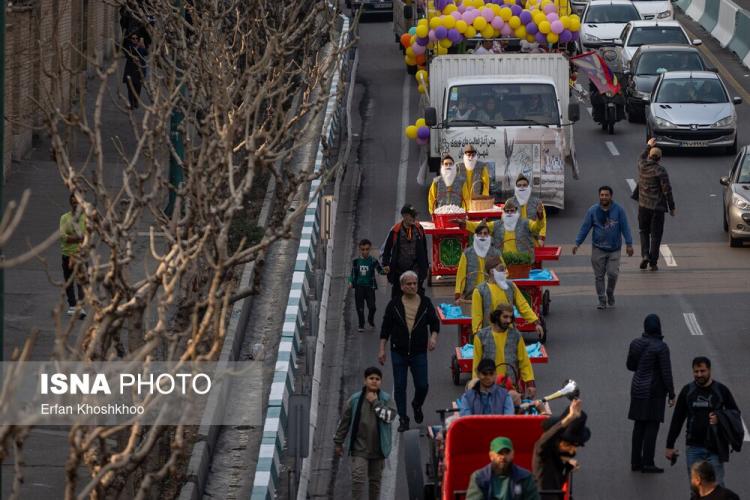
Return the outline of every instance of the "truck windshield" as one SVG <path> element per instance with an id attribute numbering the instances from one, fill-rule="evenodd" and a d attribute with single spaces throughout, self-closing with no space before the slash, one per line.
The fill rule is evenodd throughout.
<path id="1" fill-rule="evenodd" d="M 559 125 L 560 119 L 555 88 L 549 84 L 514 83 L 510 84 L 491 84 L 467 85 L 454 86 L 450 88 L 446 117 L 446 121 L 449 126 L 504 126 L 528 124 Z"/>

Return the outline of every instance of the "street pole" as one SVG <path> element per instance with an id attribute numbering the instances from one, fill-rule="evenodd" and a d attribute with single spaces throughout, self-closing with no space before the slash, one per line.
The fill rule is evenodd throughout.
<path id="1" fill-rule="evenodd" d="M 184 141 L 182 132 L 180 129 L 184 116 L 179 107 L 183 103 L 178 101 L 178 106 L 172 112 L 170 120 L 170 141 L 175 153 L 170 153 L 169 170 L 169 185 L 170 183 L 168 204 L 165 210 L 166 215 L 171 217 L 173 213 L 177 194 L 177 190 L 183 182 L 184 177 L 181 164 L 184 159 Z M 184 10 L 181 0 L 175 0 L 174 4 L 184 18 Z M 180 69 L 182 68 L 180 61 L 176 61 L 177 81 L 182 77 Z M 185 92 L 184 84 L 180 84 L 180 95 L 184 100 Z"/>
<path id="2" fill-rule="evenodd" d="M 0 220 L 4 214 L 4 200 L 3 195 L 5 176 L 5 153 L 4 148 L 5 118 L 4 107 L 5 85 L 4 77 L 5 75 L 5 41 L 6 23 L 5 18 L 6 0 L 0 0 L 0 163 L 2 163 L 2 174 L 0 177 Z M 4 323 L 5 319 L 4 310 L 4 270 L 0 267 L 0 361 L 4 361 Z M 0 248 L 0 260 L 4 260 L 3 248 Z"/>

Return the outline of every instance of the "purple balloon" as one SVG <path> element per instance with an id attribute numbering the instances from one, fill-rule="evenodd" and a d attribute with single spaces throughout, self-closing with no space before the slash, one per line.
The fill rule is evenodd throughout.
<path id="1" fill-rule="evenodd" d="M 546 16 L 548 21 L 551 23 L 558 20 L 559 18 L 558 14 L 554 12 L 550 13 L 549 12 Z"/>
<path id="2" fill-rule="evenodd" d="M 416 43 L 421 46 L 426 46 L 429 44 L 430 40 L 428 37 L 420 38 L 419 37 L 416 39 Z"/>
<path id="3" fill-rule="evenodd" d="M 494 12 L 489 8 L 485 7 L 481 9 L 480 13 L 489 23 L 495 16 Z"/>
<path id="4" fill-rule="evenodd" d="M 558 35 L 564 31 L 564 27 L 562 22 L 560 20 L 556 20 L 551 23 L 551 32 L 552 32 Z"/>
<path id="5" fill-rule="evenodd" d="M 549 4 L 545 6 L 543 10 L 545 14 L 549 14 L 550 13 L 555 12 L 556 8 L 553 4 Z"/>
<path id="6" fill-rule="evenodd" d="M 532 21 L 527 24 L 526 25 L 526 32 L 531 35 L 536 35 L 538 32 L 538 27 L 535 22 Z"/>
<path id="7" fill-rule="evenodd" d="M 574 31 L 576 32 L 572 32 L 572 37 L 571 41 L 578 41 L 580 37 L 580 32 L 578 31 Z"/>
<path id="8" fill-rule="evenodd" d="M 458 13 L 459 11 L 462 15 L 467 9 L 467 7 L 463 4 L 461 4 L 458 8 Z"/>
<path id="9" fill-rule="evenodd" d="M 491 26 L 495 29 L 499 31 L 502 30 L 502 29 L 505 24 L 503 20 L 500 16 L 496 16 L 491 22 Z"/>
<path id="10" fill-rule="evenodd" d="M 504 36 L 510 36 L 513 32 L 512 28 L 507 24 L 505 24 L 501 30 L 501 34 Z"/>
<path id="11" fill-rule="evenodd" d="M 438 40 L 446 39 L 447 35 L 447 29 L 443 26 L 439 26 L 433 31 L 435 31 L 435 35 Z"/>
<path id="12" fill-rule="evenodd" d="M 435 30 L 431 29 L 428 34 L 428 40 L 432 42 L 436 42 L 437 40 L 437 38 L 435 34 Z"/>
<path id="13" fill-rule="evenodd" d="M 416 138 L 416 143 L 419 145 L 425 145 L 428 143 L 428 139 L 422 139 L 419 137 Z"/>
<path id="14" fill-rule="evenodd" d="M 429 127 L 425 126 L 418 127 L 417 136 L 420 138 L 424 140 L 428 139 L 430 136 L 430 131 Z"/>
<path id="15" fill-rule="evenodd" d="M 546 44 L 547 42 L 546 35 L 540 32 L 537 32 L 535 35 L 536 41 L 541 44 Z"/>
<path id="16" fill-rule="evenodd" d="M 525 11 L 522 11 L 519 17 L 520 17 L 521 22 L 523 25 L 527 25 L 532 19 L 531 13 L 529 11 L 523 10 Z"/>
<path id="17" fill-rule="evenodd" d="M 565 29 L 559 36 L 559 42 L 565 44 L 565 43 L 569 43 L 572 39 L 572 34 L 569 30 Z"/>
<path id="18" fill-rule="evenodd" d="M 514 16 L 520 16 L 523 10 L 519 5 L 511 5 L 510 9 Z"/>
<path id="19" fill-rule="evenodd" d="M 434 0 L 434 4 L 436 9 L 442 12 L 443 9 L 448 5 L 453 3 L 453 1 L 451 0 Z"/>
<path id="20" fill-rule="evenodd" d="M 415 44 L 411 46 L 411 47 L 415 55 L 421 55 L 425 53 L 426 49 L 426 47 L 418 44 Z"/>
<path id="21" fill-rule="evenodd" d="M 468 24 L 472 24 L 475 18 L 479 16 L 479 11 L 473 8 L 469 9 L 467 9 L 465 13 L 463 15 L 463 20 Z"/>
<path id="22" fill-rule="evenodd" d="M 462 37 L 461 33 L 457 32 L 459 31 L 454 28 L 452 28 L 448 30 L 447 38 L 452 41 L 451 42 L 455 43 L 459 43 L 461 41 Z"/>

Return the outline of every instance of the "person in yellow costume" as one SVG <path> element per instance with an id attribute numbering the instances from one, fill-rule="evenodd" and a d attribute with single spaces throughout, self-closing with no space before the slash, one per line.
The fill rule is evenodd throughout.
<path id="1" fill-rule="evenodd" d="M 467 203 L 471 199 L 480 196 L 489 196 L 490 182 L 489 169 L 487 163 L 478 161 L 477 150 L 470 144 L 464 147 L 463 161 L 459 166 L 459 175 L 463 176 L 465 180 L 463 186 L 463 196 Z"/>
<path id="2" fill-rule="evenodd" d="M 463 192 L 464 182 L 463 175 L 459 173 L 453 159 L 449 154 L 444 154 L 441 163 L 441 175 L 435 178 L 430 187 L 428 194 L 428 208 L 430 215 L 439 207 L 447 205 L 455 205 L 466 209 L 466 204 Z"/>
<path id="3" fill-rule="evenodd" d="M 537 234 L 533 235 L 535 246 L 544 246 L 544 242 L 546 238 L 546 231 L 547 227 L 546 212 L 538 197 L 532 195 L 532 190 L 529 179 L 525 175 L 521 173 L 516 180 L 513 199 L 515 200 L 520 208 L 520 219 L 526 219 L 541 220 L 541 225 Z"/>
<path id="4" fill-rule="evenodd" d="M 485 261 L 485 267 L 488 277 L 484 282 L 476 286 L 473 292 L 471 304 L 472 333 L 490 325 L 490 314 L 501 304 L 509 304 L 515 307 L 526 322 L 535 325 L 536 331 L 540 338 L 545 334 L 539 319 L 518 287 L 506 277 L 505 266 L 504 262 L 499 257 L 488 257 Z"/>
<path id="5" fill-rule="evenodd" d="M 474 337 L 473 369 L 472 376 L 477 377 L 476 369 L 482 359 L 493 359 L 497 367 L 498 375 L 510 377 L 512 381 L 516 386 L 518 382 L 512 369 L 508 371 L 502 363 L 506 363 L 514 367 L 525 386 L 527 394 L 530 398 L 535 398 L 536 392 L 534 374 L 523 337 L 512 325 L 513 321 L 513 308 L 510 304 L 502 303 L 490 315 L 490 325 L 480 330 Z"/>
<path id="6" fill-rule="evenodd" d="M 475 287 L 485 281 L 485 259 L 490 258 L 500 258 L 499 250 L 493 247 L 488 226 L 486 224 L 477 226 L 472 244 L 465 249 L 460 259 L 456 276 L 455 291 L 455 300 L 458 305 L 463 298 L 467 299 L 471 298 Z"/>
<path id="7" fill-rule="evenodd" d="M 529 253 L 533 258 L 534 252 L 534 235 L 538 235 L 546 221 L 540 218 L 534 220 L 522 219 L 517 202 L 512 197 L 505 202 L 501 221 L 480 222 L 472 221 L 465 221 L 466 230 L 473 234 L 481 223 L 487 225 L 492 235 L 493 245 L 503 252 L 522 252 Z M 540 202 L 537 207 L 537 214 L 542 213 L 544 208 Z M 462 220 L 456 219 L 456 223 L 465 224 Z"/>

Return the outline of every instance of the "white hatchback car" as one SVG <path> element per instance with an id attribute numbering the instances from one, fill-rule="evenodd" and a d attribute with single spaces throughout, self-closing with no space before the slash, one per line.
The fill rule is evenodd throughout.
<path id="1" fill-rule="evenodd" d="M 687 33 L 679 22 L 674 20 L 662 21 L 632 21 L 628 23 L 621 34 L 619 39 L 614 44 L 623 46 L 622 53 L 622 59 L 623 66 L 628 65 L 633 56 L 639 47 L 643 45 L 669 44 L 680 45 L 701 45 L 702 41 L 699 39 L 690 40 Z"/>
<path id="2" fill-rule="evenodd" d="M 633 1 L 633 5 L 636 7 L 640 14 L 642 19 L 647 20 L 670 20 L 674 19 L 674 9 L 670 0 L 639 0 Z"/>
<path id="3" fill-rule="evenodd" d="M 606 45 L 614 45 L 614 40 L 619 37 L 628 22 L 641 19 L 639 12 L 631 0 L 592 0 L 586 7 L 582 17 L 580 35 L 580 45 L 582 51 L 593 49 Z"/>

